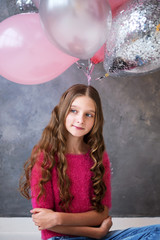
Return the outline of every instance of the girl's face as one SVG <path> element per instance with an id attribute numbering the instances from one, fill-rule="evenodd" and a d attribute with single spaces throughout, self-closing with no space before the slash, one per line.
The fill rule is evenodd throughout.
<path id="1" fill-rule="evenodd" d="M 81 137 L 87 134 L 92 128 L 94 124 L 96 110 L 94 101 L 89 97 L 87 96 L 79 96 L 81 97 L 77 97 L 72 103 L 68 114 L 66 118 L 65 126 L 69 134 L 70 133 L 72 136 L 77 137 Z"/>

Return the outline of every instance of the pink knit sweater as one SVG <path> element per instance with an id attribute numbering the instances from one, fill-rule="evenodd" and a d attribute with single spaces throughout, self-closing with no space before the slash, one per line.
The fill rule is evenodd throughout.
<path id="1" fill-rule="evenodd" d="M 93 164 L 93 161 L 90 156 L 89 152 L 85 154 L 67 154 L 66 156 L 68 167 L 67 173 L 69 177 L 71 184 L 70 189 L 71 193 L 74 197 L 71 204 L 71 211 L 69 212 L 76 213 L 85 212 L 91 210 L 91 199 L 93 195 L 92 183 L 91 179 L 92 173 L 90 170 Z M 33 208 L 39 207 L 44 208 L 52 209 L 57 212 L 61 212 L 62 211 L 59 205 L 60 198 L 59 197 L 59 189 L 57 183 L 57 177 L 56 164 L 52 170 L 52 179 L 45 184 L 46 198 L 41 197 L 39 202 L 36 201 L 38 194 L 39 189 L 35 187 L 39 181 L 41 177 L 41 170 L 40 166 L 43 160 L 43 153 L 41 153 L 37 162 L 32 170 L 31 186 L 32 198 L 32 204 Z M 105 196 L 101 202 L 109 208 L 111 207 L 111 191 L 110 176 L 111 178 L 110 171 L 110 165 L 107 153 L 104 151 L 103 158 L 103 163 L 105 168 L 105 172 L 104 179 L 107 189 Z M 61 236 L 63 235 L 47 230 L 41 230 L 42 239 L 45 240 L 54 236 Z"/>

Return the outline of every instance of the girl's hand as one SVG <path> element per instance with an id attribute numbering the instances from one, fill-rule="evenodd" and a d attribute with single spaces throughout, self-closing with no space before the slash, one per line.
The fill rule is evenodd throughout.
<path id="1" fill-rule="evenodd" d="M 32 217 L 33 221 L 40 231 L 41 230 L 48 229 L 53 227 L 57 225 L 58 221 L 57 222 L 58 215 L 57 217 L 57 212 L 54 212 L 53 210 L 42 208 L 36 208 L 30 211 L 32 213 Z"/>
<path id="2" fill-rule="evenodd" d="M 99 239 L 104 237 L 105 235 L 106 237 L 107 232 L 108 234 L 110 227 L 111 229 L 113 222 L 112 224 L 112 219 L 110 216 L 104 220 L 101 225 L 99 229 L 100 231 L 100 236 L 98 237 Z"/>

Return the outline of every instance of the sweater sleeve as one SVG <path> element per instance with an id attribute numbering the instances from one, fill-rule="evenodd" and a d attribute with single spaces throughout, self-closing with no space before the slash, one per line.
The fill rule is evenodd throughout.
<path id="1" fill-rule="evenodd" d="M 44 208 L 53 209 L 54 207 L 54 200 L 52 184 L 52 180 L 50 180 L 46 183 L 44 184 L 44 188 L 45 192 L 39 199 L 38 201 L 37 199 L 40 191 L 39 182 L 42 177 L 41 165 L 43 161 L 44 157 L 44 155 L 42 151 L 39 155 L 37 160 L 32 170 L 31 175 L 31 197 L 32 207 L 35 208 Z"/>
<path id="2" fill-rule="evenodd" d="M 106 187 L 107 188 L 105 194 L 104 198 L 102 200 L 102 204 L 106 206 L 110 209 L 112 204 L 111 203 L 111 174 L 110 163 L 107 152 L 104 152 L 103 157 L 103 164 L 105 168 L 105 172 L 103 180 L 104 180 Z"/>

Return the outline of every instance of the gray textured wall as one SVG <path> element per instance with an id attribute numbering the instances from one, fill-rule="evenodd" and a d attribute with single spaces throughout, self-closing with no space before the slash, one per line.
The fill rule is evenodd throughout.
<path id="1" fill-rule="evenodd" d="M 160 71 L 143 76 L 119 78 L 113 78 L 109 77 L 101 81 L 94 80 L 97 76 L 101 76 L 105 73 L 101 64 L 95 66 L 92 79 L 92 84 L 100 93 L 102 100 L 105 120 L 104 131 L 104 135 L 106 146 L 112 165 L 112 210 L 111 212 L 113 216 L 160 216 L 160 149 Z M 53 108 L 58 102 L 61 95 L 68 87 L 76 83 L 88 83 L 82 71 L 78 70 L 75 64 L 57 78 L 43 84 L 39 85 L 26 86 L 13 83 L 0 76 L 0 204 L 0 216 L 30 216 L 29 211 L 31 207 L 30 202 L 22 198 L 17 190 L 19 178 L 21 174 L 23 165 L 29 156 L 32 148 L 38 140 L 43 129 L 49 121 L 51 112 Z M 8 16 L 8 10 L 4 9 L 0 17 L 1 20 Z M 0 8 L 5 7 L 6 1 L 0 0 Z"/>
<path id="2" fill-rule="evenodd" d="M 113 216 L 160 216 L 160 187 L 159 189 L 160 181 L 160 140 L 160 101 L 160 71 L 146 76 L 130 78 L 108 78 L 100 82 L 94 80 L 96 74 L 104 74 L 102 64 L 96 66 L 92 81 L 92 85 L 98 90 L 101 95 L 105 119 L 104 134 L 107 149 L 112 165 L 112 195 L 113 203 L 112 212 Z M 13 83 L 1 77 L 0 81 L 1 85 L 0 92 L 0 110 L 1 114 L 0 119 L 0 183 L 1 181 L 0 190 L 0 216 L 29 216 L 30 202 L 22 198 L 17 191 L 19 178 L 21 174 L 23 164 L 29 156 L 33 146 L 38 140 L 44 127 L 49 121 L 52 108 L 57 104 L 62 93 L 71 85 L 77 83 L 87 83 L 86 79 L 82 72 L 74 65 L 57 78 L 49 82 L 40 85 L 30 86 L 21 85 Z"/>

